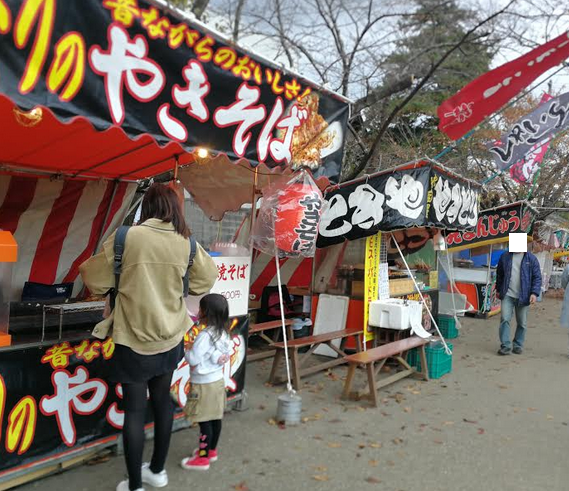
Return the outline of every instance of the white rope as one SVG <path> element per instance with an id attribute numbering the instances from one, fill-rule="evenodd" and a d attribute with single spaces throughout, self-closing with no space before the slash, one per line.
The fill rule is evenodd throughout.
<path id="1" fill-rule="evenodd" d="M 287 388 L 290 393 L 294 394 L 295 392 L 292 386 L 292 382 L 289 358 L 288 347 L 288 343 L 287 332 L 285 323 L 284 304 L 282 291 L 282 287 L 280 269 L 280 261 L 278 255 L 278 253 L 275 242 L 275 257 L 279 298 L 281 317 L 281 323 L 284 347 L 285 357 L 286 370 L 287 374 Z"/>
<path id="2" fill-rule="evenodd" d="M 452 353 L 440 331 L 438 325 L 425 301 L 424 297 L 417 283 L 415 278 L 410 269 L 397 241 L 393 235 L 392 238 L 395 244 L 402 260 L 406 268 L 408 273 L 411 278 L 420 297 L 423 305 L 426 309 L 428 313 L 443 344 L 445 351 L 447 355 L 452 355 Z"/>
<path id="3" fill-rule="evenodd" d="M 446 250 L 447 264 L 448 262 L 449 271 L 448 278 L 449 276 L 449 281 L 451 285 L 451 295 L 453 307 L 453 315 L 457 329 L 461 329 L 462 327 L 460 322 L 458 318 L 458 312 L 456 307 L 455 292 L 458 290 L 455 283 L 454 278 L 453 265 L 451 262 L 451 254 Z M 445 244 L 446 242 L 446 236 L 445 238 Z"/>

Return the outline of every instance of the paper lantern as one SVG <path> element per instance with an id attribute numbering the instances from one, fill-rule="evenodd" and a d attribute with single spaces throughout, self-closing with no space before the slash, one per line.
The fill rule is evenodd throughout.
<path id="1" fill-rule="evenodd" d="M 263 190 L 263 201 L 252 238 L 253 246 L 257 249 L 272 255 L 276 252 L 279 256 L 298 257 L 296 256 L 313 257 L 316 249 L 316 241 L 323 204 L 322 194 L 307 171 L 301 171 L 293 176 L 289 181 Z"/>
<path id="2" fill-rule="evenodd" d="M 292 184 L 278 199 L 278 205 L 275 215 L 275 239 L 277 248 L 282 252 L 296 254 L 308 253 L 313 255 L 315 245 L 322 206 L 322 197 L 319 191 L 315 192 L 312 186 L 303 184 Z"/>

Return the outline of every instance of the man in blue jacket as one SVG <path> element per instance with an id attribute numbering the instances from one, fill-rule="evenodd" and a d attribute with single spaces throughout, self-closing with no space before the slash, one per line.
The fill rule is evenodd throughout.
<path id="1" fill-rule="evenodd" d="M 513 354 L 522 354 L 527 325 L 527 316 L 530 304 L 535 303 L 541 292 L 541 272 L 538 260 L 534 255 L 528 252 L 505 252 L 500 258 L 497 268 L 497 293 L 501 301 L 501 322 L 499 332 L 501 345 L 498 355 L 509 355 L 512 351 L 512 345 L 510 333 L 510 322 L 515 310 L 517 326 L 513 342 Z"/>

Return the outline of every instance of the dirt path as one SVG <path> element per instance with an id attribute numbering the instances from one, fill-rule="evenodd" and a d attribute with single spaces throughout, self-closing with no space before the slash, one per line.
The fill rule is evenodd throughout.
<path id="1" fill-rule="evenodd" d="M 178 467 L 178 463 L 194 446 L 197 436 L 195 428 L 174 434 L 169 461 L 170 489 L 284 491 L 308 488 L 312 490 L 375 489 L 399 491 L 432 491 L 529 490 L 567 491 L 569 487 L 569 467 L 566 462 L 569 445 L 569 361 L 567 355 L 567 332 L 557 326 L 561 300 L 547 299 L 531 310 L 525 353 L 520 356 L 497 357 L 497 331 L 499 319 L 483 320 L 465 319 L 459 340 L 455 339 L 454 366 L 452 374 L 428 383 L 407 379 L 382 392 L 381 408 L 373 409 L 354 403 L 340 403 L 339 398 L 346 367 L 310 378 L 302 392 L 305 423 L 297 428 L 280 429 L 268 422 L 274 415 L 279 389 L 264 386 L 271 365 L 262 362 L 249 365 L 247 385 L 250 396 L 250 409 L 245 412 L 228 414 L 224 422 L 219 461 L 206 473 L 189 474 Z M 96 466 L 84 466 L 21 488 L 25 491 L 36 489 L 71 490 L 113 490 L 124 474 L 122 458 L 113 458 L 110 462 Z"/>

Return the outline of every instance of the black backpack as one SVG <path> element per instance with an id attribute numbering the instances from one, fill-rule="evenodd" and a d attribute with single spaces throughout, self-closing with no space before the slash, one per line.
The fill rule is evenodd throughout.
<path id="1" fill-rule="evenodd" d="M 120 277 L 122 270 L 122 262 L 125 246 L 126 236 L 130 227 L 128 226 L 120 226 L 116 233 L 114 244 L 114 263 L 115 287 L 110 290 L 110 304 L 111 310 L 114 309 L 116 297 L 119 287 Z M 190 236 L 190 252 L 188 266 L 183 277 L 183 291 L 184 297 L 187 297 L 189 293 L 189 271 L 193 264 L 197 249 L 197 243 L 193 236 Z"/>

